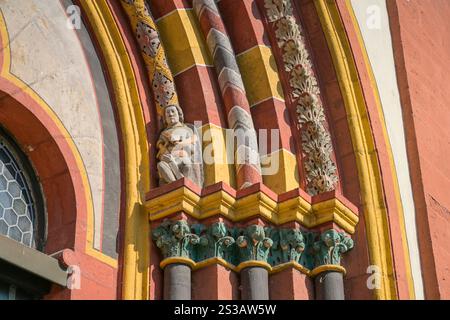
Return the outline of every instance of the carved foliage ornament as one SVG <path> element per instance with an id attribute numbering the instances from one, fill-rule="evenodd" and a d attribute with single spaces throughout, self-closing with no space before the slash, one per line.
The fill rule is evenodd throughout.
<path id="1" fill-rule="evenodd" d="M 334 190 L 338 181 L 336 165 L 331 158 L 333 150 L 330 134 L 325 127 L 325 115 L 320 96 L 320 91 L 317 80 L 312 70 L 312 66 L 301 30 L 293 14 L 293 10 L 290 0 L 265 0 L 265 6 L 269 22 L 274 25 L 275 33 L 279 47 L 282 51 L 285 70 L 289 75 L 292 99 L 296 102 L 298 119 L 301 129 L 303 152 L 305 156 L 305 168 L 307 183 L 307 190 L 309 194 L 314 195 Z"/>
<path id="2" fill-rule="evenodd" d="M 323 265 L 340 265 L 341 259 L 342 254 L 348 251 L 354 247 L 354 241 L 344 233 L 337 232 L 336 230 L 329 230 L 321 234 L 319 241 L 315 242 L 313 247 L 315 260 L 315 264 L 318 266 Z"/>
<path id="3" fill-rule="evenodd" d="M 201 224 L 197 224 L 192 226 L 196 234 L 200 235 L 200 239 L 197 255 L 197 260 L 204 260 L 215 257 L 223 259 L 231 262 L 232 256 L 232 251 L 231 253 L 232 246 L 235 242 L 234 238 L 230 236 L 229 230 L 222 221 L 217 223 L 215 223 L 208 228 Z"/>
<path id="4" fill-rule="evenodd" d="M 309 269 L 326 264 L 340 265 L 342 254 L 353 248 L 353 241 L 348 235 L 332 230 L 326 231 L 320 235 L 312 232 L 303 232 L 297 229 L 276 228 L 251 225 L 245 228 L 228 227 L 224 222 L 218 222 L 208 226 L 201 224 L 194 224 L 190 226 L 187 222 L 166 220 L 160 226 L 153 230 L 152 235 L 164 258 L 177 257 L 189 258 L 197 263 L 211 258 L 220 258 L 234 265 L 238 265 L 243 262 L 250 261 L 260 261 L 268 263 L 273 266 L 294 261 Z"/>
<path id="5" fill-rule="evenodd" d="M 199 243 L 199 237 L 191 232 L 191 229 L 186 221 L 174 221 L 166 220 L 157 228 L 153 230 L 152 237 L 156 241 L 156 245 L 161 251 L 164 257 L 165 258 L 176 257 L 191 258 L 191 253 L 193 249 L 193 246 Z"/>
<path id="6" fill-rule="evenodd" d="M 273 244 L 273 240 L 267 237 L 265 233 L 264 227 L 257 225 L 251 225 L 244 230 L 244 234 L 240 236 L 236 239 L 236 243 L 239 249 L 239 253 L 240 261 L 251 261 L 249 260 L 262 261 L 267 262 L 270 248 L 271 248 Z"/>

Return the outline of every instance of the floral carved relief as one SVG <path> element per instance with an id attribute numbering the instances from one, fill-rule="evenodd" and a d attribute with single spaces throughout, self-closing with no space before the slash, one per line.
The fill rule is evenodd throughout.
<path id="1" fill-rule="evenodd" d="M 308 194 L 315 195 L 334 190 L 338 181 L 337 168 L 332 159 L 333 148 L 330 135 L 325 126 L 326 120 L 322 103 L 320 97 L 320 91 L 317 80 L 313 72 L 311 61 L 302 35 L 302 31 L 293 14 L 293 9 L 290 0 L 265 0 L 266 13 L 269 23 L 273 26 L 278 45 L 281 50 L 285 71 L 289 76 L 290 94 L 296 105 L 297 117 L 301 129 L 302 149 L 305 158 L 304 167 L 306 174 Z"/>

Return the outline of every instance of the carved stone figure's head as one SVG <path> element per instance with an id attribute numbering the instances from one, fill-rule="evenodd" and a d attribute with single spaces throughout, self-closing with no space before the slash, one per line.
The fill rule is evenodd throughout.
<path id="1" fill-rule="evenodd" d="M 182 110 L 180 106 L 176 105 L 169 105 L 163 109 L 163 114 L 166 127 L 171 127 L 179 123 L 184 123 L 184 115 Z"/>

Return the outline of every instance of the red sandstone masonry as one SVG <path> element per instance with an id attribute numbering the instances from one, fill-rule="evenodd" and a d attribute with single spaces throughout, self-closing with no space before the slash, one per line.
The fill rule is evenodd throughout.
<path id="1" fill-rule="evenodd" d="M 397 293 L 400 299 L 409 299 L 409 290 L 407 280 L 405 254 L 403 247 L 398 204 L 395 195 L 394 182 L 386 143 L 374 94 L 375 92 L 371 84 L 369 74 L 364 59 L 361 46 L 358 40 L 354 25 L 347 7 L 345 1 L 339 0 L 337 2 L 352 50 L 367 107 L 368 114 L 372 129 L 380 168 L 382 176 L 385 199 L 385 203 L 387 210 L 390 236 L 392 248 L 393 260 Z M 347 261 L 350 263 L 357 263 L 351 261 L 352 257 L 349 253 Z M 360 287 L 355 282 L 352 287 Z M 368 276 L 366 273 L 366 281 Z"/>
<path id="2" fill-rule="evenodd" d="M 314 280 L 294 268 L 290 267 L 289 268 L 278 273 L 270 275 L 269 281 L 270 295 L 270 300 L 314 300 Z"/>
<path id="3" fill-rule="evenodd" d="M 239 276 L 235 272 L 220 265 L 213 265 L 197 270 L 192 273 L 192 300 L 239 300 L 240 296 L 239 285 Z"/>
<path id="4" fill-rule="evenodd" d="M 395 1 L 387 0 L 398 80 L 402 105 L 410 170 L 416 209 L 421 259 L 426 299 L 450 299 L 450 273 L 449 269 L 450 253 L 447 237 L 450 226 L 450 218 L 449 214 L 450 200 L 448 195 L 450 170 L 450 140 L 448 132 L 450 125 L 450 91 L 447 85 L 450 81 L 450 38 L 448 30 L 450 29 L 450 2 L 445 0 L 423 1 Z"/>
<path id="5" fill-rule="evenodd" d="M 264 26 L 261 20 L 262 18 L 261 14 L 254 0 L 222 0 L 217 4 L 223 17 L 224 23 L 230 36 L 236 55 L 238 55 L 247 50 L 258 45 L 264 46 L 265 45 L 270 46 L 270 42 L 265 32 Z"/>
<path id="6" fill-rule="evenodd" d="M 223 112 L 223 103 L 218 86 L 214 69 L 212 67 L 198 66 L 193 67 L 175 76 L 175 82 L 180 103 L 183 108 L 186 122 L 194 123 L 194 121 L 201 121 L 203 125 L 210 123 L 222 128 L 226 128 L 226 121 Z"/>
<path id="7" fill-rule="evenodd" d="M 177 9 L 182 9 L 191 8 L 191 4 L 186 0 L 153 0 L 151 1 L 147 1 L 148 5 L 149 3 L 150 10 L 154 19 L 156 20 L 160 18 Z"/>
<path id="8" fill-rule="evenodd" d="M 146 195 L 146 201 L 153 199 L 177 189 L 185 187 L 200 196 L 206 196 L 222 190 L 237 199 L 262 192 L 276 202 L 285 201 L 300 196 L 310 203 L 314 204 L 332 199 L 337 199 L 358 215 L 358 208 L 336 191 L 329 192 L 312 197 L 300 188 L 278 195 L 261 183 L 253 185 L 246 189 L 236 190 L 222 182 L 201 189 L 189 180 L 184 178 L 170 184 L 162 186 L 153 190 Z M 213 265 L 192 272 L 192 291 L 194 300 L 211 299 L 239 299 L 239 274 L 219 265 Z M 312 300 L 314 296 L 313 280 L 296 269 L 289 268 L 281 272 L 270 275 L 270 299 L 285 299 Z M 166 218 L 173 220 L 185 220 L 190 224 L 201 223 L 207 225 L 220 221 L 231 227 L 245 228 L 250 225 L 270 226 L 273 224 L 257 216 L 235 223 L 230 221 L 222 216 L 218 215 L 199 221 L 182 212 L 177 212 Z M 159 266 L 162 259 L 160 252 L 152 243 L 150 264 L 150 299 L 162 299 L 163 285 L 163 272 Z M 340 230 L 339 226 L 332 222 L 328 222 L 308 230 L 319 233 L 332 228 Z M 294 228 L 304 230 L 306 229 L 297 222 L 290 222 L 279 226 L 283 228 Z M 164 219 L 152 222 L 152 228 L 156 228 Z M 344 259 L 344 266 L 346 266 L 349 259 Z M 360 286 L 364 286 L 359 282 L 355 283 Z M 364 236 L 361 241 L 366 241 Z"/>
<path id="9" fill-rule="evenodd" d="M 271 46 L 262 21 L 262 17 L 256 2 L 248 0 L 224 0 L 218 3 L 221 12 L 232 43 L 237 55 L 257 46 Z M 295 145 L 291 130 L 291 123 L 295 123 L 288 112 L 285 112 L 285 103 L 274 98 L 270 98 L 251 107 L 252 116 L 256 129 L 278 129 L 280 132 L 280 142 L 279 149 L 284 148 L 296 155 Z M 271 147 L 269 133 L 269 145 Z M 276 150 L 268 150 L 269 153 Z"/>

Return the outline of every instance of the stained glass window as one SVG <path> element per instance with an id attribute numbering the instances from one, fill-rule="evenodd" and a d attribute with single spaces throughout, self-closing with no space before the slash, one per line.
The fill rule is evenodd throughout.
<path id="1" fill-rule="evenodd" d="M 9 141 L 0 135 L 0 233 L 29 247 L 36 248 L 35 237 L 35 225 L 36 209 L 31 188 L 29 177 L 20 160 L 18 152 Z"/>

